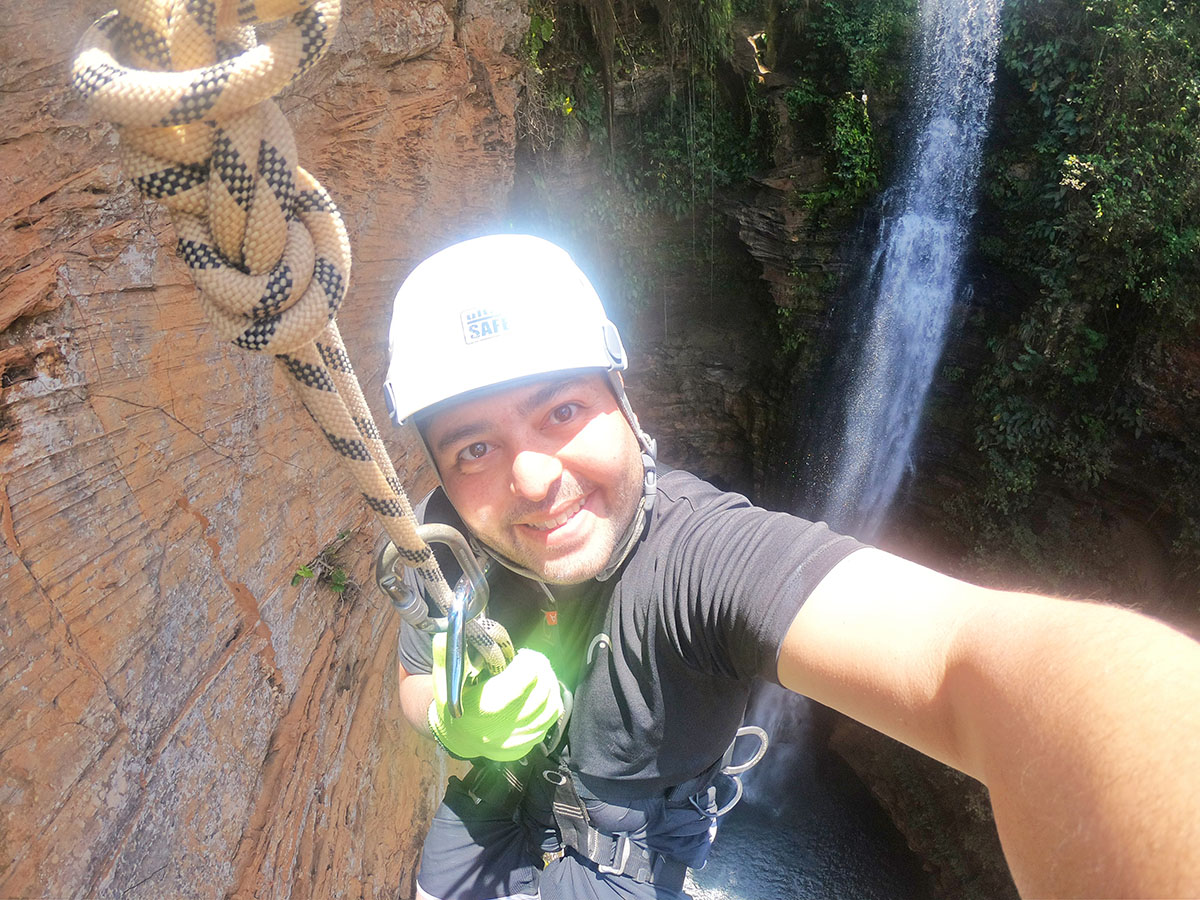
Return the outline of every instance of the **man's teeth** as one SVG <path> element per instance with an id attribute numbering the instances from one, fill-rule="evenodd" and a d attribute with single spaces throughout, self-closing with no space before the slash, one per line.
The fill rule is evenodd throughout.
<path id="1" fill-rule="evenodd" d="M 580 498 L 577 502 L 563 512 L 556 518 L 537 523 L 530 523 L 529 527 L 533 528 L 540 531 L 547 531 L 559 527 L 569 521 L 584 505 L 584 498 Z"/>

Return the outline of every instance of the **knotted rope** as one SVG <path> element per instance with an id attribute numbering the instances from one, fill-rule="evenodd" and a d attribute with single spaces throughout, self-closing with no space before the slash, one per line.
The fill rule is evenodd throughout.
<path id="1" fill-rule="evenodd" d="M 171 210 L 178 237 L 178 251 L 190 268 L 206 313 L 223 337 L 248 350 L 272 352 L 330 444 L 352 474 L 368 505 L 377 513 L 402 562 L 416 571 L 444 614 L 453 596 L 428 544 L 418 537 L 416 520 L 355 377 L 334 317 L 348 287 L 351 262 L 349 239 L 337 208 L 317 179 L 298 165 L 294 134 L 271 97 L 314 65 L 326 51 L 339 22 L 341 0 L 125 0 L 91 27 L 79 43 L 73 69 L 73 86 L 99 114 L 114 122 L 120 135 L 123 165 L 141 192 Z M 467 638 L 492 672 L 501 670 L 513 654 L 511 641 L 500 623 L 479 616 L 467 625 Z M 262 44 L 254 27 L 280 21 Z"/>

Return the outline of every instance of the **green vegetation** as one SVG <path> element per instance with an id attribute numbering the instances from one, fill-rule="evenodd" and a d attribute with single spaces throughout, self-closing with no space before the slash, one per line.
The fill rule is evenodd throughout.
<path id="1" fill-rule="evenodd" d="M 1200 573 L 1200 441 L 1194 429 L 1160 427 L 1177 399 L 1161 393 L 1172 382 L 1170 346 L 1194 327 L 1200 302 L 1200 19 L 1189 5 L 1170 1 L 1078 3 L 1067 0 L 1010 0 L 1002 51 L 1001 140 L 988 160 L 985 184 L 997 227 L 982 243 L 989 261 L 1016 279 L 1014 294 L 1033 299 L 1012 310 L 988 344 L 993 358 L 975 385 L 978 442 L 986 467 L 985 511 L 971 522 L 983 547 L 1005 549 L 1041 566 L 1052 563 L 1068 531 L 1060 520 L 1086 493 L 1104 484 L 1119 466 L 1144 474 L 1177 522 L 1176 552 L 1182 569 Z"/>
<path id="2" fill-rule="evenodd" d="M 820 189 L 798 192 L 795 199 L 813 212 L 813 222 L 815 226 L 844 225 L 880 187 L 879 156 L 864 93 L 860 97 L 847 93 L 837 99 L 820 101 L 826 118 L 827 141 L 825 148 L 827 181 Z M 788 94 L 789 105 L 794 102 L 795 92 Z"/>
<path id="3" fill-rule="evenodd" d="M 846 91 L 865 91 L 872 95 L 879 94 L 892 103 L 904 89 L 907 76 L 907 57 L 916 18 L 917 0 L 784 0 L 782 12 L 796 35 L 802 36 L 794 61 L 800 73 L 820 85 L 823 96 L 835 97 Z"/>
<path id="4" fill-rule="evenodd" d="M 678 262 L 712 269 L 715 232 L 723 226 L 715 209 L 720 197 L 774 166 L 781 153 L 823 158 L 826 178 L 795 193 L 795 204 L 811 212 L 802 219 L 812 227 L 847 224 L 879 188 L 890 135 L 877 129 L 871 117 L 880 103 L 892 108 L 905 78 L 916 0 L 786 0 L 705 0 L 699 3 L 589 1 L 578 4 L 536 0 L 524 46 L 527 67 L 525 96 L 519 111 L 520 138 L 536 182 L 568 153 L 603 158 L 609 180 L 578 196 L 562 197 L 545 189 L 538 205 L 562 209 L 555 226 L 569 230 L 603 232 L 623 248 L 616 265 L 630 310 L 644 305 L 657 278 L 656 260 L 666 253 L 670 269 Z M 733 64 L 735 45 L 745 43 L 748 30 L 765 29 L 749 38 L 772 70 L 768 82 Z M 624 111 L 614 122 L 615 94 L 620 91 Z M 784 344 L 794 345 L 798 338 L 784 336 Z M 746 17 L 735 31 L 734 16 Z"/>
<path id="5" fill-rule="evenodd" d="M 529 65 L 520 121 L 522 148 L 532 163 L 526 170 L 534 184 L 538 212 L 550 220 L 549 227 L 593 245 L 598 233 L 621 251 L 611 256 L 613 295 L 628 314 L 646 307 L 663 277 L 688 277 L 687 270 L 714 273 L 716 229 L 720 227 L 714 207 L 717 194 L 769 165 L 771 125 L 762 96 L 739 77 L 731 77 L 732 7 L 729 0 L 694 4 L 593 2 L 573 4 L 548 1 L 535 8 L 525 46 Z M 588 156 L 600 163 L 604 177 L 585 191 L 564 195 L 542 181 L 565 156 Z M 613 122 L 613 107 L 619 83 L 627 106 L 617 122 Z"/>
<path id="6" fill-rule="evenodd" d="M 752 109 L 745 131 L 737 123 L 727 103 L 715 97 L 716 87 L 710 79 L 695 78 L 684 91 L 636 117 L 627 130 L 627 137 L 612 167 L 635 205 L 647 203 L 677 219 L 684 219 L 700 206 L 711 204 L 716 191 L 745 180 L 753 171 L 767 167 L 767 124 L 763 108 Z"/>
<path id="7" fill-rule="evenodd" d="M 812 211 L 813 226 L 846 226 L 881 186 L 891 135 L 876 133 L 870 110 L 897 107 L 908 76 L 908 58 L 916 12 L 916 0 L 822 0 L 787 0 L 781 14 L 794 36 L 779 52 L 790 57 L 789 66 L 795 73 L 795 84 L 783 94 L 799 149 L 819 153 L 825 158 L 826 182 L 816 189 L 799 192 L 795 201 Z"/>
<path id="8" fill-rule="evenodd" d="M 341 531 L 333 541 L 321 550 L 313 560 L 306 565 L 299 566 L 291 580 L 292 587 L 298 586 L 307 579 L 315 579 L 316 583 L 327 587 L 336 594 L 342 595 L 356 586 L 343 567 L 338 556 L 339 552 L 354 534 L 352 531 Z"/>

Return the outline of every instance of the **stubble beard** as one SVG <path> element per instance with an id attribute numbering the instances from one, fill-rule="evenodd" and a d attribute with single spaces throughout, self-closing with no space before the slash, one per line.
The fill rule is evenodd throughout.
<path id="1" fill-rule="evenodd" d="M 642 493 L 643 470 L 640 455 L 635 455 L 636 469 L 630 464 L 620 480 L 606 494 L 607 516 L 595 518 L 595 529 L 584 546 L 561 557 L 546 557 L 516 540 L 503 541 L 507 546 L 493 547 L 514 563 L 538 576 L 546 583 L 564 585 L 581 583 L 593 578 L 607 566 L 620 540 L 624 537 L 634 518 Z M 516 522 L 563 503 L 584 496 L 592 491 L 594 486 L 576 481 L 572 476 L 569 483 L 565 483 L 549 502 L 530 504 L 528 508 L 513 512 L 505 534 L 511 534 Z"/>

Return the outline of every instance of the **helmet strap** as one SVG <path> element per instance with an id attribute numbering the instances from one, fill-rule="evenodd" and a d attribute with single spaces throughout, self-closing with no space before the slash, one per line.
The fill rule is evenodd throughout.
<path id="1" fill-rule="evenodd" d="M 643 494 L 646 514 L 652 510 L 657 489 L 656 459 L 657 455 L 657 442 L 643 430 L 637 417 L 633 411 L 624 388 L 623 380 L 619 371 L 614 370 L 607 373 L 610 386 L 621 412 L 628 422 L 641 448 L 644 473 L 643 484 Z"/>

